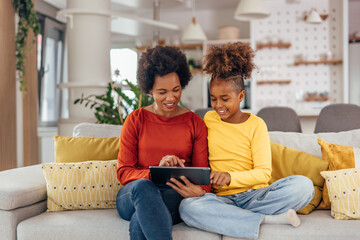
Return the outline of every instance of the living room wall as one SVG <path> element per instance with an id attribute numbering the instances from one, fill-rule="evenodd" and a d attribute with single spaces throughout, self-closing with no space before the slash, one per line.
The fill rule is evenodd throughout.
<path id="1" fill-rule="evenodd" d="M 1 105 L 0 124 L 0 171 L 16 167 L 16 122 L 16 96 L 15 56 L 15 15 L 13 6 L 11 0 L 0 1 L 0 57 L 0 101 Z"/>
<path id="2" fill-rule="evenodd" d="M 24 79 L 26 83 L 25 91 L 20 92 L 18 88 L 16 79 L 15 52 L 16 19 L 12 1 L 10 0 L 0 1 L 0 71 L 1 75 L 0 86 L 0 101 L 2 113 L 0 115 L 0 170 L 3 170 L 17 167 L 31 165 L 38 163 L 38 148 L 37 129 L 38 125 L 37 121 L 38 111 L 37 77 L 36 58 L 36 48 L 33 44 L 33 33 L 30 31 L 28 37 L 24 52 L 26 56 L 24 63 L 26 73 Z M 18 156 L 23 156 L 20 160 Z M 34 5 L 36 0 L 33 0 Z"/>

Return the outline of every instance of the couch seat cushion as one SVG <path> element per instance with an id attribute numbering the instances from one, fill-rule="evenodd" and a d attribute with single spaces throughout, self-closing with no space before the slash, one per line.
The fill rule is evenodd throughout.
<path id="1" fill-rule="evenodd" d="M 38 202 L 45 200 L 47 196 L 46 193 L 46 182 L 42 173 L 41 165 L 37 165 L 33 166 L 13 169 L 0 172 L 0 210 L 10 210 L 31 205 Z"/>
<path id="2" fill-rule="evenodd" d="M 50 239 L 55 240 L 66 240 L 70 239 L 83 240 L 92 240 L 107 239 L 111 240 L 120 239 L 124 240 L 129 239 L 128 227 L 129 229 L 129 222 L 121 219 L 115 209 L 103 209 L 99 210 L 84 210 L 53 212 L 47 212 L 21 222 L 18 226 L 17 231 L 17 240 L 46 240 Z M 182 223 L 174 226 L 173 231 L 174 240 L 195 239 L 220 240 L 221 236 L 217 234 L 210 233 L 187 227 Z"/>
<path id="3" fill-rule="evenodd" d="M 277 225 L 263 224 L 260 228 L 260 232 L 258 240 L 290 240 L 317 240 L 324 239 L 328 240 L 351 239 L 359 239 L 360 220 L 336 220 L 332 218 L 329 210 L 316 210 L 308 215 L 299 215 L 302 223 L 297 229 L 289 225 Z M 224 236 L 222 240 L 237 240 L 240 238 L 235 238 Z"/>

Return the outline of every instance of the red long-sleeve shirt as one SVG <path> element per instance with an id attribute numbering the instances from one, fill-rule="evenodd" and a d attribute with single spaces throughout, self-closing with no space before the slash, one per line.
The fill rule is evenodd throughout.
<path id="1" fill-rule="evenodd" d="M 149 179 L 149 166 L 158 166 L 162 158 L 167 155 L 174 155 L 185 160 L 185 166 L 202 167 L 208 167 L 207 129 L 202 119 L 196 114 L 190 111 L 175 117 L 169 118 L 163 117 L 146 110 L 143 107 L 132 112 L 127 118 L 122 128 L 118 160 L 118 165 L 117 176 L 121 184 L 125 185 L 132 181 L 144 178 Z M 202 186 L 203 189 L 209 192 L 211 186 Z"/>

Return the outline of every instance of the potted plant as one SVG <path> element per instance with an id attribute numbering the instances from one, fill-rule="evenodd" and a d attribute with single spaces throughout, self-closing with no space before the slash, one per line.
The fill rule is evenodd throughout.
<path id="1" fill-rule="evenodd" d="M 16 37 L 16 62 L 17 78 L 20 83 L 20 90 L 24 90 L 26 83 L 24 80 L 25 73 L 24 60 L 25 59 L 27 50 L 25 48 L 26 43 L 28 34 L 30 29 L 34 32 L 34 36 L 40 33 L 40 24 L 36 16 L 32 0 L 12 0 L 14 7 L 15 12 L 18 14 L 19 18 Z M 35 37 L 31 40 L 33 45 L 35 42 Z"/>
<path id="2" fill-rule="evenodd" d="M 125 79 L 124 82 L 129 86 L 130 90 L 134 95 L 134 99 L 127 96 L 121 88 L 116 86 L 114 82 L 109 82 L 106 93 L 99 95 L 92 94 L 88 96 L 83 95 L 79 98 L 74 101 L 74 104 L 85 104 L 85 107 L 90 107 L 90 109 L 95 109 L 94 115 L 97 120 L 96 123 L 122 125 L 130 112 L 143 106 L 149 105 L 153 103 L 153 99 L 147 95 L 141 92 L 138 86 Z"/>

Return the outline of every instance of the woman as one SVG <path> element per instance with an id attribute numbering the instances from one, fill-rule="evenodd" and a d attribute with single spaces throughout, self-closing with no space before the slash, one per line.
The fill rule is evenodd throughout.
<path id="1" fill-rule="evenodd" d="M 207 132 L 206 127 L 201 118 L 192 112 L 178 105 L 181 97 L 182 90 L 190 80 L 191 76 L 185 55 L 178 48 L 165 46 L 158 46 L 143 53 L 139 61 L 137 75 L 140 88 L 145 94 L 151 94 L 154 99 L 154 104 L 133 111 L 127 118 L 122 129 L 118 161 L 119 165 L 117 173 L 118 179 L 124 186 L 118 193 L 116 202 L 119 215 L 124 219 L 130 221 L 130 239 L 172 239 L 172 225 L 181 222 L 178 207 L 183 197 L 189 197 L 202 196 L 210 190 L 209 186 L 197 186 L 184 179 L 185 184 L 180 184 L 175 180 L 167 185 L 155 185 L 150 179 L 149 172 L 149 166 L 189 166 L 208 167 Z"/>

